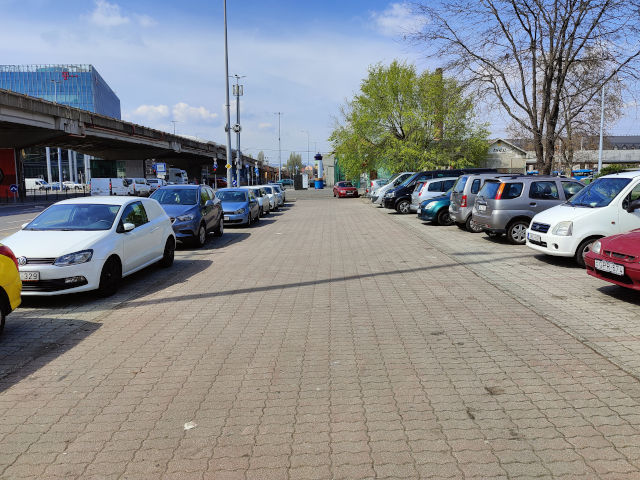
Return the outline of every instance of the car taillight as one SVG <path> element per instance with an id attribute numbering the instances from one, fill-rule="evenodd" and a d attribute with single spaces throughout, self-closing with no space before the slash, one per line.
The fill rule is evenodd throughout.
<path id="1" fill-rule="evenodd" d="M 422 195 L 425 190 L 426 187 L 427 189 L 427 183 L 424 183 L 421 188 L 420 191 L 419 195 Z"/>
<path id="2" fill-rule="evenodd" d="M 14 263 L 16 267 L 17 270 L 18 268 L 18 261 L 11 249 L 8 247 L 4 245 L 0 246 L 0 255 L 3 255 L 11 259 Z"/>
<path id="3" fill-rule="evenodd" d="M 501 183 L 497 191 L 495 198 L 495 200 L 500 200 L 504 189 L 506 184 L 505 183 Z"/>
<path id="4" fill-rule="evenodd" d="M 467 196 L 465 195 L 463 195 L 461 201 L 461 207 L 467 207 Z"/>

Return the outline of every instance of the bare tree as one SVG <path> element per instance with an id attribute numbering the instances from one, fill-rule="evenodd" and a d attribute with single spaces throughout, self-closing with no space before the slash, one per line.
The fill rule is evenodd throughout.
<path id="1" fill-rule="evenodd" d="M 415 5 L 417 12 L 429 19 L 412 38 L 425 42 L 430 55 L 445 62 L 445 66 L 480 94 L 497 100 L 500 107 L 531 136 L 539 170 L 545 174 L 551 172 L 555 146 L 566 125 L 570 125 L 601 91 L 601 87 L 615 78 L 635 77 L 640 48 L 638 41 L 640 18 L 640 0 L 482 0 L 475 2 L 460 0 L 444 0 L 436 4 L 420 3 Z M 571 81 L 571 72 L 577 72 L 580 62 L 595 62 L 601 67 L 586 85 Z M 561 117 L 563 101 L 570 101 L 572 105 L 566 118 Z"/>

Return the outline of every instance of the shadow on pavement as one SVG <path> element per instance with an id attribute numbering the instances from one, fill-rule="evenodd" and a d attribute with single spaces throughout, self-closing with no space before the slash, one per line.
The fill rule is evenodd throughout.
<path id="1" fill-rule="evenodd" d="M 640 298 L 638 295 L 638 291 L 628 288 L 623 287 L 613 284 L 607 284 L 597 288 L 597 290 L 604 294 L 617 300 L 632 304 L 640 307 Z"/>
<path id="2" fill-rule="evenodd" d="M 100 328 L 102 324 L 78 320 L 47 318 L 13 317 L 9 315 L 6 322 L 4 332 L 0 338 L 0 393 L 36 372 L 51 361 L 62 355 Z M 65 377 L 64 373 L 60 372 L 60 380 Z"/>
<path id="3" fill-rule="evenodd" d="M 579 269 L 585 270 L 585 268 L 578 265 L 573 257 L 563 257 L 555 256 L 540 254 L 535 254 L 534 257 L 538 260 L 546 264 L 562 268 Z M 583 274 L 587 275 L 586 270 Z"/>

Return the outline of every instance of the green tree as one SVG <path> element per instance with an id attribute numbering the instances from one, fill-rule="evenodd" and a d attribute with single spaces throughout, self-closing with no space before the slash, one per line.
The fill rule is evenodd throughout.
<path id="1" fill-rule="evenodd" d="M 488 145 L 486 125 L 476 123 L 473 99 L 465 94 L 462 87 L 453 79 L 443 78 L 441 71 L 417 73 L 414 66 L 395 61 L 388 66 L 378 64 L 370 67 L 368 77 L 362 81 L 360 92 L 341 109 L 341 118 L 330 137 L 335 153 L 348 178 L 355 178 L 361 173 L 383 167 L 392 172 L 410 170 L 473 166 L 485 157 Z"/>
<path id="2" fill-rule="evenodd" d="M 304 168 L 302 158 L 301 154 L 296 153 L 291 151 L 288 161 L 287 159 L 286 167 L 288 171 L 291 175 L 295 175 L 297 167 L 299 173 Z"/>

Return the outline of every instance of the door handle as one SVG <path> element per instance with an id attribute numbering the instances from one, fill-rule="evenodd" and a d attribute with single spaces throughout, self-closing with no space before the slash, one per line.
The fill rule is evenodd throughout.
<path id="1" fill-rule="evenodd" d="M 534 207 L 538 204 L 534 202 L 533 202 L 528 205 L 533 206 L 534 206 Z"/>

